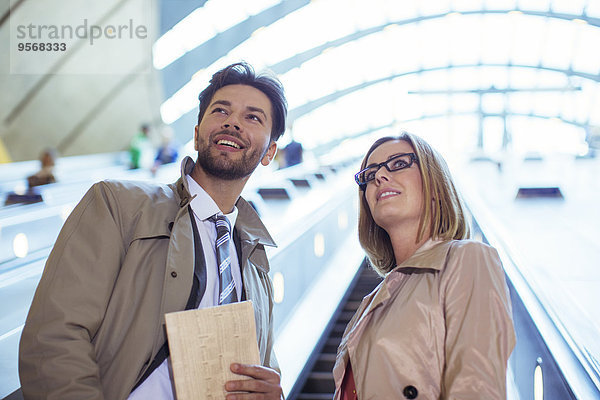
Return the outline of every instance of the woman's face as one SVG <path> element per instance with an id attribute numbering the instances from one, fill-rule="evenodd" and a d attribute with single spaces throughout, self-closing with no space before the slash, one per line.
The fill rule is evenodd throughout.
<path id="1" fill-rule="evenodd" d="M 413 163 L 410 167 L 396 171 L 390 172 L 384 166 L 377 171 L 374 179 L 367 184 L 365 191 L 365 197 L 374 220 L 377 224 L 389 233 L 389 227 L 410 224 L 419 225 L 423 204 L 422 181 L 417 163 Z M 382 163 L 395 156 L 404 153 L 414 153 L 412 146 L 404 140 L 392 140 L 382 144 L 373 151 L 367 161 L 366 166 Z"/>

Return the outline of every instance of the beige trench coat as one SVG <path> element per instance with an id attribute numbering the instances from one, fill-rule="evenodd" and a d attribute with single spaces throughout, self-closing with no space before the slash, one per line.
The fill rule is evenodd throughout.
<path id="1" fill-rule="evenodd" d="M 105 399 L 112 400 L 125 399 L 165 341 L 164 314 L 184 309 L 191 290 L 194 266 L 194 248 L 191 221 L 187 207 L 190 200 L 186 179 L 179 179 L 175 184 L 159 186 L 146 183 L 104 181 L 93 185 L 66 221 L 48 259 L 25 324 L 20 344 L 19 373 L 25 399 L 58 399 L 62 400 Z M 274 242 L 250 205 L 240 198 L 237 204 L 239 212 L 235 228 L 241 244 L 240 263 L 246 295 L 254 304 L 259 350 L 263 365 L 279 369 L 273 353 L 272 308 L 272 288 L 264 245 L 274 246 Z M 191 172 L 194 164 L 189 156 L 182 162 L 182 174 Z"/>
<path id="2" fill-rule="evenodd" d="M 506 399 L 506 374 L 507 360 L 515 344 L 510 300 L 501 263 L 495 249 L 479 242 L 467 240 L 442 242 L 429 240 L 413 256 L 390 272 L 376 289 L 364 299 L 347 327 L 340 345 L 334 370 L 336 389 L 335 400 L 340 399 L 340 390 L 347 364 L 351 362 L 359 399 L 462 399 Z"/>

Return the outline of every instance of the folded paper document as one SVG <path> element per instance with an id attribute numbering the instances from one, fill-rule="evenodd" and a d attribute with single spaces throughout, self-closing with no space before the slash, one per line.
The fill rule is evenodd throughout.
<path id="1" fill-rule="evenodd" d="M 166 325 L 177 400 L 206 399 L 224 399 L 226 393 L 224 386 L 228 380 L 248 379 L 230 372 L 230 363 L 260 364 L 256 335 L 254 311 L 251 300 L 220 306 L 196 310 L 190 310 L 166 314 Z"/>

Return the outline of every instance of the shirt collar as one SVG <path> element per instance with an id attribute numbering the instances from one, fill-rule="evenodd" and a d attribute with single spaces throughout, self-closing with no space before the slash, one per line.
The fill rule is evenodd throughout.
<path id="1" fill-rule="evenodd" d="M 276 247 L 276 244 L 268 232 L 254 208 L 240 196 L 236 203 L 236 209 L 235 222 L 237 225 L 240 240 L 264 245 Z M 180 200 L 180 207 L 187 206 L 191 200 L 191 193 L 189 187 L 189 180 L 195 183 L 199 186 L 193 179 L 188 179 L 186 176 L 192 173 L 195 163 L 191 157 L 187 156 L 181 161 L 181 177 L 175 182 L 174 189 L 179 196 Z"/>
<path id="2" fill-rule="evenodd" d="M 238 208 L 234 206 L 233 211 L 228 214 L 223 214 L 217 205 L 211 197 L 190 175 L 186 174 L 185 177 L 187 181 L 190 194 L 192 198 L 190 205 L 195 215 L 202 221 L 206 220 L 216 214 L 224 215 L 228 218 L 231 227 L 235 226 L 238 214 Z"/>

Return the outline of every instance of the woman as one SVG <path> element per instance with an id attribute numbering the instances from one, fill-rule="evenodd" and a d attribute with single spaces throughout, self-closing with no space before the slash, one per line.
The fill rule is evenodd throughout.
<path id="1" fill-rule="evenodd" d="M 359 240 L 373 266 L 384 279 L 372 293 L 364 298 L 359 308 L 347 327 L 339 347 L 334 372 L 336 387 L 335 399 L 506 399 L 506 374 L 507 360 L 515 344 L 510 302 L 501 262 L 495 249 L 480 242 L 469 240 L 469 227 L 462 204 L 443 158 L 422 139 L 404 131 L 399 137 L 385 137 L 378 140 L 369 149 L 355 178 L 360 188 Z"/>

